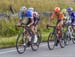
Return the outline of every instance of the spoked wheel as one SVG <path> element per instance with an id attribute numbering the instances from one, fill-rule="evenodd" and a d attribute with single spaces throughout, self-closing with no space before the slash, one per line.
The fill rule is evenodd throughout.
<path id="1" fill-rule="evenodd" d="M 33 51 L 37 51 L 39 48 L 39 46 L 41 42 L 41 35 L 40 31 L 37 31 L 37 39 L 35 38 L 34 37 L 31 41 L 31 47 Z"/>
<path id="2" fill-rule="evenodd" d="M 38 41 L 39 45 L 40 45 L 42 38 L 41 31 L 39 29 L 37 32 Z"/>
<path id="3" fill-rule="evenodd" d="M 59 39 L 60 47 L 63 48 L 65 47 L 65 40 L 64 35 L 65 37 L 64 31 L 62 34 L 62 38 Z"/>
<path id="4" fill-rule="evenodd" d="M 74 45 L 75 43 L 75 38 L 72 38 L 72 41 Z"/>
<path id="5" fill-rule="evenodd" d="M 69 45 L 70 39 L 69 33 L 68 32 L 64 34 L 64 39 L 65 37 L 64 41 L 66 42 L 64 42 L 66 46 Z"/>
<path id="6" fill-rule="evenodd" d="M 55 40 L 55 35 L 52 33 L 50 33 L 48 39 L 48 46 L 49 50 L 53 50 L 55 46 L 56 38 Z"/>
<path id="7" fill-rule="evenodd" d="M 74 45 L 75 43 L 75 32 L 72 32 L 72 38 L 71 38 Z"/>
<path id="8" fill-rule="evenodd" d="M 63 48 L 65 47 L 64 39 L 60 39 L 60 47 Z"/>
<path id="9" fill-rule="evenodd" d="M 16 48 L 18 53 L 21 54 L 25 52 L 26 48 L 26 39 L 24 33 L 20 33 L 17 38 L 16 43 Z"/>

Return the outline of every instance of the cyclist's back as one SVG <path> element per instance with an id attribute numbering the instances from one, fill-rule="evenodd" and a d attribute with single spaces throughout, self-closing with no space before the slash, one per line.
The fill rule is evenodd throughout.
<path id="1" fill-rule="evenodd" d="M 60 12 L 59 13 L 57 16 L 54 12 L 51 16 L 51 20 L 52 19 L 56 18 L 58 20 L 62 20 L 64 18 L 64 14 Z"/>
<path id="2" fill-rule="evenodd" d="M 35 11 L 34 11 L 33 15 L 34 19 L 34 25 L 37 25 L 40 19 L 39 13 Z"/>

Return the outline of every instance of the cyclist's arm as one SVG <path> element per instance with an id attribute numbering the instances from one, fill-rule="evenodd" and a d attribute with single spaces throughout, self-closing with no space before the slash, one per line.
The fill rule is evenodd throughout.
<path id="1" fill-rule="evenodd" d="M 23 19 L 22 13 L 20 11 L 19 16 L 19 23 L 21 23 Z"/>
<path id="2" fill-rule="evenodd" d="M 55 16 L 53 15 L 55 14 L 51 15 L 48 21 L 48 25 L 52 23 L 51 22 L 54 18 Z"/>
<path id="3" fill-rule="evenodd" d="M 32 17 L 31 19 L 31 23 L 27 26 L 31 26 L 34 22 L 34 19 Z"/>

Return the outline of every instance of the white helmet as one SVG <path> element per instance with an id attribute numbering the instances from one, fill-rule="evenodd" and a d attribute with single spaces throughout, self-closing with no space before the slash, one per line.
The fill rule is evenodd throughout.
<path id="1" fill-rule="evenodd" d="M 30 8 L 27 9 L 30 10 L 34 11 L 34 8 L 30 7 Z"/>
<path id="2" fill-rule="evenodd" d="M 24 6 L 22 7 L 21 7 L 20 11 L 24 12 L 25 11 L 28 9 Z"/>

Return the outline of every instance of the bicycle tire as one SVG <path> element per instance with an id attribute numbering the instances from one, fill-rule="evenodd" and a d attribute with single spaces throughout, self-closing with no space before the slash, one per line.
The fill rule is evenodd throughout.
<path id="1" fill-rule="evenodd" d="M 64 42 L 66 46 L 69 45 L 70 39 L 70 35 L 69 37 L 68 32 L 65 32 L 64 36 L 65 40 L 65 42 Z"/>
<path id="2" fill-rule="evenodd" d="M 59 39 L 60 47 L 63 48 L 65 47 L 65 40 L 64 36 L 65 36 L 64 32 L 62 32 L 62 38 Z"/>
<path id="3" fill-rule="evenodd" d="M 16 48 L 18 53 L 21 54 L 25 52 L 26 48 L 26 46 L 24 44 L 26 40 L 24 42 L 24 33 L 20 33 L 17 38 L 16 43 Z M 18 42 L 20 38 L 20 36 L 22 36 L 22 40 L 21 38 L 22 43 L 19 43 L 23 45 L 22 48 L 24 50 L 19 50 L 20 45 L 18 45 Z"/>
<path id="4" fill-rule="evenodd" d="M 31 47 L 33 51 L 37 51 L 39 48 L 39 46 L 41 42 L 41 35 L 40 31 L 37 31 L 37 39 L 38 37 L 37 43 L 33 43 L 34 39 L 35 38 L 31 39 Z M 36 47 L 36 48 L 35 49 L 35 47 Z"/>
<path id="5" fill-rule="evenodd" d="M 39 44 L 40 46 L 40 44 L 42 41 L 41 42 L 42 38 L 41 31 L 39 30 L 38 29 L 37 34 Z"/>
<path id="6" fill-rule="evenodd" d="M 55 40 L 55 35 L 52 33 L 50 33 L 48 37 L 48 46 L 49 50 L 53 50 L 55 46 L 56 38 Z M 50 42 L 54 42 L 53 45 L 53 47 L 51 47 Z M 54 40 L 51 39 L 54 37 Z"/>
<path id="7" fill-rule="evenodd" d="M 75 43 L 75 38 L 72 38 L 72 41 L 74 45 Z"/>

